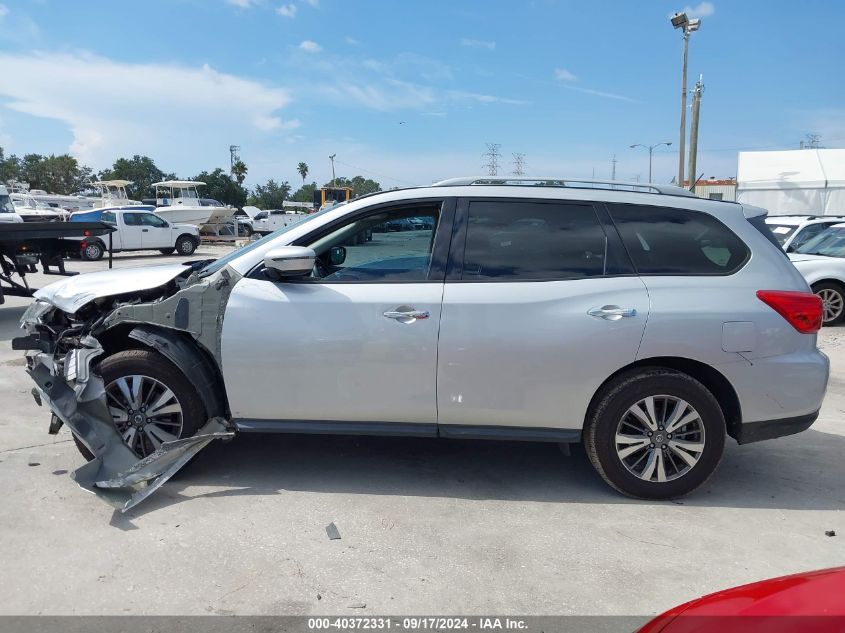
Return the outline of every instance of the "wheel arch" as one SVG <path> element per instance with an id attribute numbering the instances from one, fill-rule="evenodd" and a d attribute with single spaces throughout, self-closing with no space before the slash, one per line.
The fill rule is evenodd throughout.
<path id="1" fill-rule="evenodd" d="M 638 360 L 621 368 L 607 378 L 596 391 L 591 400 L 585 418 L 585 424 L 608 384 L 622 374 L 631 373 L 639 369 L 650 368 L 657 368 L 670 369 L 683 373 L 701 382 L 715 397 L 724 415 L 727 432 L 730 437 L 736 439 L 742 422 L 742 414 L 740 402 L 737 393 L 726 377 L 720 372 L 709 365 L 689 358 L 660 356 Z"/>
<path id="2" fill-rule="evenodd" d="M 835 285 L 841 288 L 845 293 L 845 282 L 841 279 L 833 277 L 829 277 L 823 276 L 823 277 L 812 282 L 808 284 L 812 289 L 816 286 L 826 283 Z"/>
<path id="3" fill-rule="evenodd" d="M 208 418 L 218 416 L 229 417 L 229 407 L 222 375 L 218 366 L 210 353 L 187 333 L 167 328 L 145 324 L 121 323 L 100 334 L 98 339 L 105 351 L 104 358 L 128 349 L 151 349 L 161 354 L 177 367 L 194 385 L 207 408 Z"/>

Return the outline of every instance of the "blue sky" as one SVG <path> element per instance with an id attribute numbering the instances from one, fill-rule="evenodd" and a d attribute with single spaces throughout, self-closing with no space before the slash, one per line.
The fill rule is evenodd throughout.
<path id="1" fill-rule="evenodd" d="M 686 3 L 660 0 L 411 1 L 341 0 L 157 0 L 114 2 L 87 0 L 0 0 L 0 144 L 8 152 L 70 153 L 99 170 L 121 155 L 151 155 L 161 168 L 187 178 L 204 169 L 228 166 L 228 145 L 239 144 L 252 184 L 271 178 L 298 183 L 297 162 L 305 160 L 320 183 L 332 177 L 328 155 L 336 153 L 338 175 L 374 177 L 386 187 L 426 183 L 449 176 L 480 174 L 486 142 L 501 143 L 501 174 L 511 171 L 512 152 L 524 153 L 528 174 L 609 177 L 615 153 L 618 179 L 647 178 L 647 153 L 629 148 L 631 143 L 673 142 L 655 153 L 654 180 L 669 181 L 677 169 L 681 39 L 667 18 Z M 737 150 L 791 148 L 812 131 L 829 147 L 845 147 L 845 84 L 841 63 L 845 55 L 845 41 L 834 27 L 845 20 L 845 3 L 816 0 L 714 0 L 685 6 L 703 21 L 690 46 L 690 82 L 704 74 L 699 165 L 705 176 L 735 176 Z"/>

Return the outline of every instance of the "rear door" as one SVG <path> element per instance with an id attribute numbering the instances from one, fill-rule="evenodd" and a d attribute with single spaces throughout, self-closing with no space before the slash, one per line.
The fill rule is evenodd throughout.
<path id="1" fill-rule="evenodd" d="M 577 440 L 590 400 L 603 381 L 616 370 L 634 361 L 650 308 L 646 288 L 634 272 L 603 206 L 587 202 L 481 198 L 460 200 L 444 292 L 438 353 L 438 417 L 441 435 L 497 435 L 506 434 Z"/>
<path id="2" fill-rule="evenodd" d="M 133 212 L 125 212 L 121 214 L 118 214 L 121 220 L 121 224 L 119 230 L 121 238 L 121 248 L 125 250 L 137 250 L 143 248 L 143 231 L 144 227 L 142 221 L 143 213 Z"/>

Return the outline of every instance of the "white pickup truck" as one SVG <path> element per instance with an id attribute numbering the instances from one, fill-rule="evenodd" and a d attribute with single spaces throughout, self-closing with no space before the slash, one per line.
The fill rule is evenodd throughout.
<path id="1" fill-rule="evenodd" d="M 200 242 L 199 229 L 196 225 L 180 224 L 172 224 L 149 210 L 135 210 L 127 208 L 103 211 L 99 221 L 113 225 L 117 228 L 112 234 L 112 252 L 140 250 L 158 250 L 167 256 L 175 251 L 180 255 L 192 255 Z M 86 237 L 81 240 L 78 251 L 83 260 L 99 260 L 108 249 L 108 236 L 103 237 Z"/>

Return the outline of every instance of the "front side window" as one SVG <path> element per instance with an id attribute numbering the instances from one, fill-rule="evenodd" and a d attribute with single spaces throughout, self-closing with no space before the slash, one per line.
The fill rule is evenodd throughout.
<path id="1" fill-rule="evenodd" d="M 9 195 L 4 194 L 0 196 L 0 213 L 15 213 L 15 209 L 13 204 Z"/>
<path id="2" fill-rule="evenodd" d="M 739 269 L 747 260 L 750 253 L 746 245 L 722 223 L 708 214 L 687 210 L 643 205 L 607 204 L 608 208 L 639 274 L 688 275 L 729 274 Z"/>
<path id="3" fill-rule="evenodd" d="M 312 277 L 327 282 L 344 282 L 425 281 L 428 277 L 435 234 L 440 214 L 440 203 L 435 206 L 430 205 L 388 210 L 357 218 L 312 241 L 302 244 L 313 249 L 318 257 Z"/>
<path id="4" fill-rule="evenodd" d="M 602 276 L 607 273 L 607 238 L 591 205 L 575 203 L 548 203 L 513 201 L 474 201 L 470 202 L 462 276 L 463 280 L 552 280 Z"/>
<path id="5" fill-rule="evenodd" d="M 796 234 L 789 247 L 790 252 L 795 250 L 825 230 L 829 225 L 823 223 L 809 224 Z"/>

